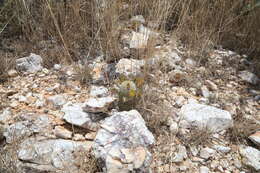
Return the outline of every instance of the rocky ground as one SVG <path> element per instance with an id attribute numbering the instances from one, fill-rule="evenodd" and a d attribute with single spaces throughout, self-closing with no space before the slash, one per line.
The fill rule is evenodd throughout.
<path id="1" fill-rule="evenodd" d="M 0 85 L 1 101 L 0 124 L 1 158 L 0 172 L 7 172 L 11 170 L 15 172 L 66 172 L 70 173 L 75 172 L 170 172 L 231 173 L 260 172 L 260 105 L 259 78 L 249 71 L 251 63 L 246 55 L 240 55 L 232 51 L 221 49 L 212 51 L 208 56 L 208 61 L 204 64 L 187 57 L 183 47 L 175 44 L 170 39 L 154 45 L 153 56 L 143 59 L 134 59 L 132 54 L 137 52 L 142 55 L 142 48 L 146 46 L 149 37 L 159 37 L 159 34 L 141 25 L 138 31 L 131 31 L 122 36 L 126 56 L 117 62 L 109 63 L 100 56 L 90 61 L 78 62 L 72 65 L 55 64 L 51 69 L 44 68 L 42 64 L 42 57 L 33 53 L 28 56 L 16 60 L 16 68 L 7 72 L 9 76 L 8 81 Z"/>

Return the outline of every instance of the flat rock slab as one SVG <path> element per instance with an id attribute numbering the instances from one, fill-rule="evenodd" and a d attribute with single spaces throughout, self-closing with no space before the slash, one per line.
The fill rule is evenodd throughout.
<path id="1" fill-rule="evenodd" d="M 89 113 L 84 112 L 82 108 L 83 106 L 83 104 L 81 103 L 76 103 L 74 104 L 68 104 L 64 105 L 61 111 L 65 113 L 65 114 L 63 117 L 64 120 L 69 123 L 73 125 L 87 129 L 94 131 L 96 131 L 98 128 L 99 127 L 99 123 L 92 120 L 91 116 L 99 116 L 98 114 L 96 115 Z"/>
<path id="2" fill-rule="evenodd" d="M 151 155 L 146 147 L 154 143 L 155 141 L 152 133 L 148 130 L 142 117 L 135 109 L 130 111 L 118 112 L 114 112 L 111 117 L 106 118 L 101 125 L 101 129 L 99 130 L 95 139 L 93 147 L 96 158 L 101 159 L 104 166 L 104 172 L 126 172 L 131 171 L 134 169 L 138 169 L 142 172 L 146 172 L 149 167 L 151 159 Z"/>
<path id="3" fill-rule="evenodd" d="M 233 126 L 233 121 L 231 115 L 228 111 L 222 110 L 212 106 L 202 105 L 203 104 L 190 103 L 192 104 L 187 104 L 183 106 L 182 106 L 181 110 L 179 114 L 181 115 L 183 119 L 187 121 L 191 127 L 195 126 L 193 127 L 205 128 L 211 131 L 212 132 L 216 132 L 224 130 Z"/>
<path id="4" fill-rule="evenodd" d="M 40 170 L 46 169 L 43 171 L 64 170 L 71 172 L 79 170 L 75 162 L 75 157 L 72 153 L 79 150 L 89 151 L 93 143 L 89 141 L 81 142 L 77 142 L 69 140 L 59 139 L 39 140 L 36 138 L 29 138 L 22 142 L 18 151 L 18 157 L 21 161 L 25 162 L 30 163 L 23 167 L 30 167 L 30 164 L 33 169 Z"/>
<path id="5" fill-rule="evenodd" d="M 111 108 L 113 104 L 116 100 L 116 98 L 108 96 L 108 97 L 95 98 L 91 98 L 87 99 L 87 100 L 84 104 L 83 109 L 85 112 L 96 113 L 100 113 L 104 112 L 105 113 Z"/>
<path id="6" fill-rule="evenodd" d="M 253 142 L 260 147 L 260 131 L 257 131 L 257 132 L 249 136 L 249 139 Z"/>

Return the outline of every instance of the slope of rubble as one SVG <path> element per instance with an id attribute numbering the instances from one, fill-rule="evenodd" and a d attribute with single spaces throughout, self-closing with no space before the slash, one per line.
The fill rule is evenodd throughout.
<path id="1" fill-rule="evenodd" d="M 176 172 L 225 173 L 260 172 L 260 105 L 259 78 L 249 71 L 251 63 L 246 55 L 240 55 L 235 52 L 222 49 L 212 51 L 208 56 L 208 61 L 203 64 L 188 57 L 182 46 L 173 44 L 171 40 L 156 44 L 152 56 L 144 59 L 134 59 L 133 53 L 141 52 L 147 44 L 149 37 L 164 37 L 141 24 L 138 32 L 134 31 L 121 37 L 125 45 L 126 56 L 118 61 L 110 64 L 101 56 L 90 61 L 78 62 L 72 65 L 57 64 L 48 69 L 43 67 L 41 56 L 34 54 L 16 60 L 16 68 L 7 72 L 9 76 L 8 81 L 0 85 L 1 100 L 0 125 L 1 159 L 0 172 L 6 172 L 10 169 L 23 173 L 48 172 L 107 172 L 111 173 L 122 172 Z M 127 101 L 133 99 L 129 96 L 137 98 L 133 103 Z M 120 106 L 123 102 L 127 107 L 127 110 Z M 89 73 L 82 73 L 85 69 L 90 69 Z M 137 79 L 141 79 L 142 83 L 140 86 Z M 120 81 L 122 76 L 127 79 Z"/>

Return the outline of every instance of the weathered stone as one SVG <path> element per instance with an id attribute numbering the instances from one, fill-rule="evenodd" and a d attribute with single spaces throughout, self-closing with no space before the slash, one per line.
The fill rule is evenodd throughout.
<path id="1" fill-rule="evenodd" d="M 17 70 L 24 72 L 34 73 L 39 71 L 43 69 L 42 64 L 43 60 L 42 60 L 41 56 L 31 53 L 30 56 L 22 58 L 16 60 L 16 66 Z"/>
<path id="2" fill-rule="evenodd" d="M 208 87 L 213 91 L 217 91 L 218 89 L 217 85 L 213 82 L 209 80 L 206 80 L 205 82 Z"/>
<path id="3" fill-rule="evenodd" d="M 179 125 L 175 122 L 172 122 L 170 126 L 170 132 L 173 134 L 177 134 L 179 129 L 178 126 Z"/>
<path id="4" fill-rule="evenodd" d="M 95 97 L 104 97 L 108 96 L 109 92 L 108 94 L 108 89 L 106 87 L 100 86 L 91 86 L 90 92 L 90 96 Z"/>
<path id="5" fill-rule="evenodd" d="M 19 116 L 19 118 L 23 120 L 18 122 L 17 122 L 9 126 L 5 129 L 4 136 L 6 137 L 6 141 L 7 143 L 11 143 L 15 141 L 20 140 L 33 134 L 34 133 L 36 133 L 43 136 L 50 134 L 51 131 L 53 127 L 53 123 L 51 119 L 47 116 L 49 115 L 42 114 L 44 115 L 30 114 L 24 114 Z"/>
<path id="6" fill-rule="evenodd" d="M 242 157 L 242 163 L 254 169 L 256 170 L 254 171 L 260 171 L 260 151 L 254 148 L 247 146 L 240 146 L 239 150 L 241 155 L 242 155 L 243 159 Z"/>
<path id="7" fill-rule="evenodd" d="M 135 15 L 137 16 L 133 16 L 130 20 L 132 22 L 139 22 L 140 24 L 144 24 L 145 22 L 145 20 L 143 16 L 141 15 Z"/>
<path id="8" fill-rule="evenodd" d="M 173 83 L 177 83 L 185 79 L 186 77 L 186 73 L 183 72 L 179 70 L 174 70 L 170 72 L 169 73 L 169 81 Z"/>
<path id="9" fill-rule="evenodd" d="M 7 73 L 9 77 L 14 77 L 18 76 L 18 72 L 16 70 L 12 69 L 7 72 Z"/>
<path id="10" fill-rule="evenodd" d="M 96 157 L 101 160 L 104 165 L 104 172 L 108 172 L 113 173 L 114 171 L 121 172 L 128 172 L 134 169 L 138 170 L 142 172 L 148 172 L 151 159 L 151 153 L 145 148 L 154 143 L 154 138 L 151 132 L 147 128 L 143 119 L 139 113 L 135 109 L 127 112 L 114 112 L 111 117 L 106 118 L 102 124 L 100 129 L 97 134 L 93 148 Z"/>
<path id="11" fill-rule="evenodd" d="M 146 48 L 148 41 L 149 37 L 149 33 L 144 33 L 134 32 L 133 30 L 132 35 L 132 37 L 130 43 L 130 48 L 138 49 L 142 49 Z"/>
<path id="12" fill-rule="evenodd" d="M 61 126 L 56 126 L 54 130 L 54 133 L 56 137 L 66 139 L 71 139 L 72 137 L 72 132 L 68 130 Z"/>
<path id="13" fill-rule="evenodd" d="M 67 103 L 69 104 L 64 105 L 61 111 L 65 113 L 64 117 L 63 118 L 65 121 L 73 125 L 74 125 L 91 130 L 95 131 L 97 130 L 99 126 L 98 122 L 92 121 L 92 117 L 91 119 L 92 114 L 91 113 L 87 113 L 82 110 L 82 108 L 83 104 L 79 103 L 75 104 L 71 104 Z"/>
<path id="14" fill-rule="evenodd" d="M 56 171 L 61 170 L 66 168 L 67 172 L 73 172 L 78 171 L 78 167 L 76 165 L 75 157 L 73 154 L 73 152 L 80 149 L 84 151 L 89 151 L 93 143 L 89 142 L 77 142 L 68 140 L 58 139 L 43 140 L 39 140 L 36 138 L 30 138 L 22 142 L 18 151 L 18 158 L 23 161 L 35 165 L 26 165 L 29 166 L 33 166 L 34 169 L 39 170 L 43 168 L 48 170 L 43 170 L 46 171 L 51 171 L 48 169 L 54 170 Z"/>
<path id="15" fill-rule="evenodd" d="M 50 103 L 51 103 L 52 106 L 56 108 L 59 108 L 66 103 L 66 98 L 62 95 L 56 95 L 48 97 L 47 101 Z"/>
<path id="16" fill-rule="evenodd" d="M 140 60 L 130 59 L 120 59 L 116 66 L 116 73 L 120 74 L 119 75 L 119 76 L 134 77 L 135 77 L 141 74 L 141 69 L 144 65 L 144 61 Z"/>
<path id="17" fill-rule="evenodd" d="M 249 136 L 249 139 L 257 145 L 260 146 L 260 131 L 257 131 L 257 132 Z"/>
<path id="18" fill-rule="evenodd" d="M 94 140 L 96 136 L 96 132 L 92 132 L 88 133 L 85 135 L 85 139 L 90 140 Z"/>
<path id="19" fill-rule="evenodd" d="M 200 169 L 200 173 L 208 173 L 209 172 L 209 168 L 204 166 L 201 166 Z"/>
<path id="20" fill-rule="evenodd" d="M 255 85 L 259 82 L 259 78 L 254 74 L 248 71 L 242 71 L 239 73 L 239 77 L 244 81 Z"/>
<path id="21" fill-rule="evenodd" d="M 171 162 L 178 163 L 185 161 L 183 160 L 187 158 L 187 154 L 186 147 L 181 145 L 180 145 L 177 147 L 178 151 L 178 152 L 175 156 L 171 161 Z"/>
<path id="22" fill-rule="evenodd" d="M 181 109 L 180 113 L 179 113 L 182 117 L 182 118 L 188 122 L 190 126 L 193 126 L 201 128 L 205 128 L 213 132 L 216 132 L 224 130 L 233 126 L 233 122 L 232 118 L 229 112 L 210 106 L 199 104 L 185 104 Z"/>
<path id="23" fill-rule="evenodd" d="M 200 150 L 200 157 L 204 159 L 207 159 L 211 157 L 215 154 L 215 150 L 214 150 L 210 148 L 207 147 Z"/>
<path id="24" fill-rule="evenodd" d="M 227 153 L 231 151 L 231 148 L 230 147 L 226 147 L 221 145 L 213 145 L 213 148 L 217 151 L 224 153 Z"/>
<path id="25" fill-rule="evenodd" d="M 9 108 L 5 108 L 7 109 L 4 109 L 2 113 L 0 115 L 0 123 L 4 123 L 2 124 L 8 123 L 6 122 L 12 118 L 12 113 L 10 109 Z"/>
<path id="26" fill-rule="evenodd" d="M 84 104 L 83 109 L 85 112 L 98 113 L 103 112 L 107 112 L 112 106 L 116 99 L 117 98 L 112 97 L 108 96 L 110 97 L 95 98 L 91 98 L 87 99 L 87 100 Z"/>

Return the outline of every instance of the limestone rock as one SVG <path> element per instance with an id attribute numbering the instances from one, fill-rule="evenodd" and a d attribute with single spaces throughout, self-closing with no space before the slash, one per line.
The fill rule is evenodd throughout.
<path id="1" fill-rule="evenodd" d="M 83 104 L 79 103 L 72 104 L 68 103 L 69 104 L 64 105 L 61 111 L 65 113 L 65 114 L 63 118 L 65 121 L 73 125 L 74 125 L 91 130 L 95 131 L 97 130 L 99 126 L 98 122 L 93 121 L 91 117 L 92 115 L 91 113 L 87 113 L 82 110 L 82 108 Z"/>
<path id="2" fill-rule="evenodd" d="M 66 139 L 71 139 L 72 137 L 72 132 L 68 130 L 61 126 L 56 126 L 54 130 L 54 133 L 56 137 Z"/>
<path id="3" fill-rule="evenodd" d="M 139 113 L 135 109 L 130 111 L 118 112 L 114 112 L 111 117 L 106 118 L 102 124 L 100 129 L 97 134 L 93 147 L 96 158 L 100 159 L 104 166 L 104 172 L 110 172 L 108 173 L 119 172 L 129 172 L 134 170 L 138 170 L 141 172 L 148 172 L 151 159 L 151 155 L 146 148 L 147 147 L 155 142 L 152 134 L 147 128 L 143 119 Z"/>
<path id="4" fill-rule="evenodd" d="M 116 73 L 120 74 L 118 75 L 120 76 L 133 77 L 137 76 L 141 74 L 141 69 L 144 65 L 144 61 L 140 60 L 130 59 L 120 59 L 116 66 Z"/>
<path id="5" fill-rule="evenodd" d="M 22 139 L 31 135 L 34 133 L 44 136 L 50 133 L 53 127 L 53 123 L 49 116 L 48 115 L 42 114 L 43 115 L 33 114 L 22 114 L 24 115 L 20 115 L 19 117 L 22 121 L 17 122 L 13 124 L 12 124 L 5 129 L 4 135 L 7 143 L 11 143 L 18 140 Z"/>
<path id="6" fill-rule="evenodd" d="M 76 165 L 75 157 L 72 153 L 80 149 L 84 151 L 89 151 L 93 143 L 89 142 L 77 142 L 69 140 L 59 139 L 52 139 L 40 140 L 36 138 L 29 138 L 22 142 L 18 151 L 18 158 L 24 162 L 29 163 L 25 166 L 30 167 L 36 170 L 53 171 L 53 170 L 57 171 L 65 168 L 69 172 L 73 172 L 78 171 L 78 167 Z"/>
<path id="7" fill-rule="evenodd" d="M 257 145 L 260 146 L 260 131 L 257 131 L 257 132 L 249 136 L 249 139 Z"/>
<path id="8" fill-rule="evenodd" d="M 109 92 L 108 94 L 108 89 L 106 87 L 102 86 L 91 86 L 90 92 L 90 96 L 93 97 L 104 97 L 108 96 Z"/>
<path id="9" fill-rule="evenodd" d="M 187 155 L 187 151 L 185 146 L 179 145 L 178 148 L 177 146 L 178 152 L 175 156 L 171 161 L 175 163 L 179 163 L 184 161 L 184 158 L 185 160 L 188 156 Z"/>
<path id="10" fill-rule="evenodd" d="M 204 159 L 207 159 L 211 157 L 215 154 L 215 150 L 214 150 L 210 148 L 207 147 L 200 150 L 200 157 Z"/>
<path id="11" fill-rule="evenodd" d="M 210 106 L 199 104 L 185 104 L 181 109 L 180 114 L 184 120 L 185 120 L 191 125 L 189 126 L 193 126 L 201 128 L 206 128 L 211 131 L 216 132 L 224 130 L 228 128 L 232 127 L 233 123 L 232 117 L 231 117 L 230 113 L 224 110 L 219 109 L 212 106 Z"/>
<path id="12" fill-rule="evenodd" d="M 51 103 L 52 106 L 56 108 L 59 108 L 66 103 L 66 98 L 62 95 L 56 95 L 48 97 L 47 101 L 50 103 Z"/>
<path id="13" fill-rule="evenodd" d="M 43 69 L 42 64 L 43 60 L 42 60 L 41 56 L 37 55 L 33 53 L 31 53 L 30 56 L 17 59 L 16 62 L 16 69 L 23 72 L 34 73 L 39 71 Z"/>
<path id="14" fill-rule="evenodd" d="M 255 85 L 259 82 L 259 78 L 254 74 L 248 71 L 242 71 L 239 73 L 239 77 L 244 81 Z"/>
<path id="15" fill-rule="evenodd" d="M 109 97 L 95 98 L 91 98 L 87 99 L 87 100 L 84 104 L 83 109 L 85 112 L 98 113 L 102 112 L 106 112 L 110 109 L 114 102 L 115 102 L 116 98 L 108 96 Z"/>
<path id="16" fill-rule="evenodd" d="M 243 159 L 242 160 L 243 164 L 245 164 L 245 165 L 255 169 L 255 171 L 260 171 L 260 151 L 254 148 L 247 146 L 240 146 L 239 150 L 241 155 L 242 155 Z"/>

